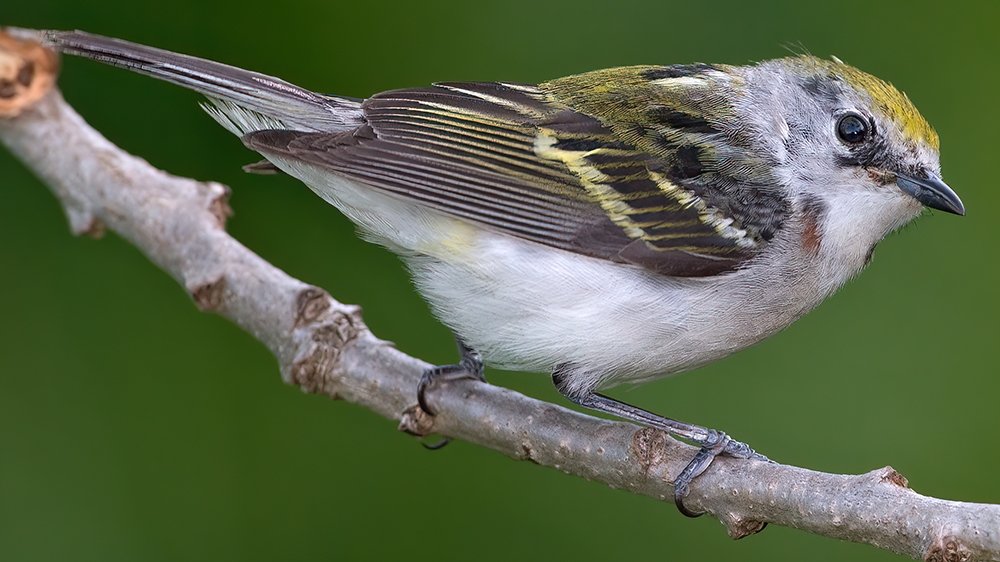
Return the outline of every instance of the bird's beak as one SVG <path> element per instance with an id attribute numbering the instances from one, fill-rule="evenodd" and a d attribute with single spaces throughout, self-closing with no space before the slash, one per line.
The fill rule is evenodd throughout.
<path id="1" fill-rule="evenodd" d="M 956 193 L 946 184 L 941 180 L 931 177 L 920 177 L 896 173 L 896 183 L 901 190 L 917 199 L 921 203 L 928 207 L 960 215 L 965 215 L 964 205 Z"/>

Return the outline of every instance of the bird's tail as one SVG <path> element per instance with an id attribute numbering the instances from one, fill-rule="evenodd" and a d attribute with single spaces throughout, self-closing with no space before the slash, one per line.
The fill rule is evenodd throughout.
<path id="1" fill-rule="evenodd" d="M 199 92 L 209 98 L 211 105 L 203 104 L 204 109 L 222 125 L 234 133 L 241 136 L 253 131 L 269 129 L 290 129 L 307 131 L 330 132 L 354 128 L 361 124 L 360 103 L 356 100 L 318 94 L 270 76 L 211 61 L 138 44 L 79 31 L 44 31 L 41 38 L 45 44 L 63 53 L 82 56 L 158 78 Z"/>

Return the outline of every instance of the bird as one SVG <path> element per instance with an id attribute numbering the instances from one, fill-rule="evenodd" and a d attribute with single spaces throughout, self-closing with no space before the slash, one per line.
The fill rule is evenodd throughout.
<path id="1" fill-rule="evenodd" d="M 723 432 L 667 418 L 598 392 L 623 383 L 643 383 L 704 366 L 762 341 L 808 313 L 867 266 L 879 241 L 930 208 L 964 216 L 964 204 L 940 176 L 939 137 L 905 94 L 884 81 L 839 60 L 801 54 L 740 66 L 706 63 L 633 66 L 597 70 L 535 84 L 508 82 L 449 82 L 384 92 L 362 99 L 316 93 L 276 78 L 220 63 L 80 31 L 44 31 L 43 43 L 64 53 L 83 56 L 171 82 L 205 95 L 208 114 L 266 160 L 251 168 L 284 172 L 298 179 L 357 225 L 360 236 L 399 255 L 435 316 L 454 332 L 462 360 L 425 371 L 416 390 L 418 405 L 434 416 L 425 394 L 447 379 L 484 379 L 484 367 L 549 373 L 557 390 L 575 404 L 666 432 L 701 448 L 674 481 L 675 503 L 684 515 L 698 516 L 682 504 L 691 484 L 720 454 L 743 459 L 769 460 Z"/>

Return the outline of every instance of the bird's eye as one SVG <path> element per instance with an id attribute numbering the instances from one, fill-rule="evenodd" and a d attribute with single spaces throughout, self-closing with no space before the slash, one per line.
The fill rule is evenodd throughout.
<path id="1" fill-rule="evenodd" d="M 869 128 L 863 118 L 855 114 L 847 114 L 840 119 L 837 125 L 837 131 L 839 138 L 848 143 L 857 143 L 863 141 L 867 137 Z"/>

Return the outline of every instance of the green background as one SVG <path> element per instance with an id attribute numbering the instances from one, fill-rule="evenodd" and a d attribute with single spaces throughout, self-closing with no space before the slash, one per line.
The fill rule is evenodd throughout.
<path id="1" fill-rule="evenodd" d="M 274 360 L 263 346 L 220 317 L 199 313 L 179 286 L 113 233 L 100 240 L 70 237 L 61 209 L 51 194 L 5 151 L 0 150 L 0 560 L 115 560 L 523 559 L 891 560 L 893 554 L 778 527 L 735 543 L 713 519 L 685 520 L 672 507 L 458 442 L 433 454 L 383 419 L 357 406 L 302 393 L 281 383 Z M 312 89 L 353 96 L 444 80 L 536 81 L 608 66 L 702 61 L 739 64 L 787 55 L 786 44 L 841 58 L 903 88 L 941 135 L 944 177 L 966 201 L 967 218 L 931 213 L 884 241 L 868 271 L 795 326 L 751 350 L 693 373 L 612 394 L 671 417 L 723 429 L 781 462 L 829 472 L 862 473 L 891 463 L 921 493 L 955 500 L 1000 503 L 997 312 L 997 145 L 998 7 L 963 3 L 787 2 L 752 7 L 748 2 L 605 1 L 391 2 L 346 3 L 303 0 L 205 5 L 202 0 L 141 3 L 134 0 L 6 0 L 0 23 L 35 28 L 82 28 L 270 73 Z M 395 256 L 355 238 L 348 221 L 288 177 L 249 176 L 239 170 L 256 157 L 195 107 L 198 96 L 164 83 L 87 61 L 65 58 L 61 86 L 74 107 L 113 142 L 175 174 L 233 186 L 231 234 L 272 263 L 346 302 L 361 304 L 372 331 L 409 353 L 438 364 L 456 358 L 448 331 L 431 317 Z M 565 405 L 544 375 L 493 372 L 491 382 Z"/>

